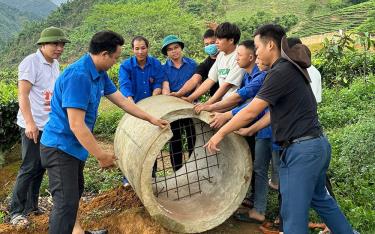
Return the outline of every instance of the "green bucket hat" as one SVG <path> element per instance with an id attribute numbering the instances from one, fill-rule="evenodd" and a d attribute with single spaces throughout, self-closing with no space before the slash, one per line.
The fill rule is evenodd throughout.
<path id="1" fill-rule="evenodd" d="M 36 44 L 48 43 L 55 42 L 61 42 L 68 43 L 70 42 L 66 37 L 64 33 L 60 28 L 54 27 L 51 27 L 44 29 L 41 33 L 40 37 Z"/>
<path id="2" fill-rule="evenodd" d="M 171 44 L 176 43 L 180 44 L 180 45 L 182 49 L 184 48 L 184 44 L 180 38 L 175 35 L 170 35 L 166 36 L 163 40 L 163 45 L 161 49 L 161 52 L 165 55 L 167 55 L 167 46 Z"/>

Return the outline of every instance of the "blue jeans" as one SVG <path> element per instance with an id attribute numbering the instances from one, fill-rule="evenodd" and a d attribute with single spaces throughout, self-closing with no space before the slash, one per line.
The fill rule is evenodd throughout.
<path id="1" fill-rule="evenodd" d="M 352 228 L 339 208 L 335 200 L 328 193 L 326 187 L 326 172 L 329 166 L 331 155 L 331 147 L 326 137 L 323 136 L 313 139 L 295 143 L 285 149 L 281 158 L 281 162 L 279 171 L 280 179 L 280 190 L 282 198 L 281 215 L 283 219 L 284 233 L 289 234 L 308 234 L 308 224 L 309 210 L 310 206 L 316 211 L 330 229 L 332 233 L 339 234 L 349 234 L 353 233 Z"/>
<path id="2" fill-rule="evenodd" d="M 280 184 L 279 183 L 279 175 L 280 157 L 280 150 L 273 150 L 272 153 L 272 158 L 271 181 L 273 183 L 276 185 Z"/>
<path id="3" fill-rule="evenodd" d="M 270 163 L 272 156 L 272 142 L 270 138 L 265 139 L 256 139 L 255 148 L 254 172 L 255 177 L 254 204 L 254 208 L 257 212 L 261 214 L 265 214 L 267 204 L 268 186 L 268 171 Z"/>

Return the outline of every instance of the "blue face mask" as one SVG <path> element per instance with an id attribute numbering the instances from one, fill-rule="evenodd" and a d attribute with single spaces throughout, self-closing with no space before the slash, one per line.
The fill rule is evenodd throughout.
<path id="1" fill-rule="evenodd" d="M 210 56 L 214 56 L 218 54 L 218 52 L 219 52 L 217 47 L 216 44 L 211 44 L 204 47 L 205 54 L 206 53 Z"/>

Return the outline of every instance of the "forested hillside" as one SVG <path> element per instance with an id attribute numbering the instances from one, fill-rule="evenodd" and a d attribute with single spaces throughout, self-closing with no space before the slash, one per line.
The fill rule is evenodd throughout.
<path id="1" fill-rule="evenodd" d="M 55 26 L 63 28 L 71 39 L 72 43 L 68 45 L 62 59 L 62 63 L 67 63 L 75 59 L 84 52 L 90 38 L 97 30 L 111 29 L 123 34 L 127 42 L 134 36 L 138 34 L 142 34 L 150 39 L 152 44 L 151 51 L 155 56 L 161 56 L 158 48 L 162 39 L 165 35 L 173 33 L 178 35 L 188 42 L 187 49 L 187 54 L 201 60 L 203 54 L 201 47 L 201 35 L 205 28 L 205 24 L 210 21 L 221 22 L 226 20 L 237 23 L 242 31 L 242 39 L 249 38 L 254 30 L 260 25 L 266 23 L 279 23 L 290 31 L 289 35 L 306 36 L 345 29 L 362 30 L 370 31 L 374 24 L 373 20 L 375 0 L 368 1 L 352 6 L 351 5 L 362 1 L 334 0 L 320 0 L 318 6 L 316 1 L 308 0 L 299 1 L 293 0 L 270 1 L 266 2 L 237 0 L 181 0 L 177 1 L 161 0 L 72 0 L 63 4 L 44 20 L 37 22 L 31 22 L 26 25 L 17 37 L 2 48 L 0 60 L 0 68 L 13 67 L 19 63 L 22 58 L 36 49 L 35 42 L 44 27 Z M 129 53 L 129 43 L 127 43 L 124 52 L 123 57 Z"/>
<path id="2" fill-rule="evenodd" d="M 49 0 L 0 0 L 0 49 L 4 44 L 18 33 L 22 28 L 23 24 L 27 21 L 41 20 L 43 18 L 48 16 L 53 10 L 57 8 L 59 0 L 56 1 L 56 4 Z"/>
<path id="3" fill-rule="evenodd" d="M 56 9 L 57 5 L 50 0 L 0 0 L 0 3 L 2 3 L 9 6 L 17 9 L 24 12 L 27 12 L 39 17 L 45 17 L 49 15 L 52 10 Z"/>
<path id="4" fill-rule="evenodd" d="M 38 19 L 38 17 L 30 13 L 21 12 L 21 11 L 17 9 L 0 2 L 0 29 L 1 27 L 0 36 L 0 46 L 1 48 L 1 44 L 5 42 L 8 38 L 10 38 L 15 35 L 17 31 L 21 30 L 21 25 L 28 20 L 34 20 Z"/>

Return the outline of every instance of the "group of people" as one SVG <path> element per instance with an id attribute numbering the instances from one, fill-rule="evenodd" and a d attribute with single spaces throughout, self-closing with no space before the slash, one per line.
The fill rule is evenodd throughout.
<path id="1" fill-rule="evenodd" d="M 49 188 L 53 198 L 53 206 L 49 223 L 49 233 L 84 233 L 77 215 L 79 201 L 84 188 L 83 168 L 89 153 L 95 157 L 103 168 L 112 166 L 117 156 L 102 150 L 92 134 L 101 97 L 105 97 L 128 113 L 163 128 L 169 125 L 167 121 L 153 117 L 137 107 L 136 103 L 145 98 L 155 95 L 170 95 L 193 103 L 209 91 L 210 97 L 206 102 L 195 104 L 194 111 L 198 114 L 202 111 L 214 112 L 210 127 L 219 129 L 205 146 L 211 152 L 219 151 L 219 142 L 229 133 L 235 131 L 246 138 L 249 144 L 254 166 L 252 185 L 242 205 L 250 208 L 244 212 L 235 212 L 235 218 L 249 222 L 261 222 L 265 220 L 268 186 L 279 189 L 281 195 L 280 210 L 280 232 L 291 233 L 308 233 L 308 211 L 311 206 L 316 210 L 333 233 L 354 233 L 350 225 L 326 189 L 326 173 L 330 159 L 330 146 L 322 131 L 317 114 L 317 103 L 321 98 L 320 74 L 311 64 L 311 53 L 297 38 L 287 38 L 284 29 L 278 25 L 270 24 L 261 26 L 254 34 L 254 39 L 240 41 L 241 31 L 235 24 L 225 22 L 205 32 L 203 36 L 204 50 L 208 56 L 199 66 L 194 59 L 184 56 L 185 43 L 175 35 L 167 35 L 162 42 L 161 53 L 167 57 L 163 66 L 158 59 L 149 55 L 149 42 L 143 35 L 132 38 L 131 45 L 134 55 L 122 62 L 119 71 L 119 91 L 105 72 L 119 59 L 124 41 L 121 35 L 111 31 L 101 31 L 95 34 L 90 41 L 88 53 L 69 66 L 60 75 L 58 61 L 68 40 L 60 28 L 51 27 L 42 31 L 37 52 L 26 57 L 19 66 L 19 100 L 20 110 L 17 117 L 21 132 L 23 161 L 14 188 L 10 207 L 11 223 L 15 225 L 28 225 L 27 215 L 43 213 L 38 206 L 39 189 L 45 170 L 48 170 Z M 171 161 L 174 171 L 183 165 L 182 154 L 181 128 L 187 135 L 189 149 L 193 148 L 194 142 L 191 119 L 184 119 L 170 123 L 174 135 L 170 143 Z M 272 160 L 272 179 L 268 181 L 268 168 Z M 106 233 L 102 230 L 90 233 Z"/>

